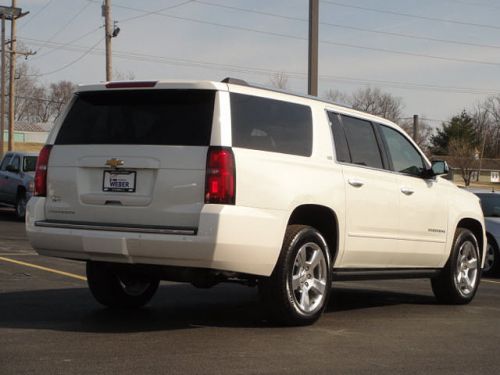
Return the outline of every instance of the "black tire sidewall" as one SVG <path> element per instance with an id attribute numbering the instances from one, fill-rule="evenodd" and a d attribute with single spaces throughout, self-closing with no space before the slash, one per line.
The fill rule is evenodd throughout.
<path id="1" fill-rule="evenodd" d="M 134 308 L 143 306 L 154 296 L 159 284 L 159 280 L 152 278 L 149 280 L 150 284 L 143 293 L 136 295 L 131 295 L 126 292 L 122 286 L 118 275 L 108 264 L 99 262 L 87 261 L 87 280 L 90 291 L 96 300 L 103 305 L 112 308 Z"/>
<path id="2" fill-rule="evenodd" d="M 494 256 L 494 260 L 492 266 L 489 271 L 483 271 L 483 275 L 486 276 L 497 276 L 500 272 L 499 273 L 500 263 L 500 252 L 497 244 L 494 239 L 489 236 L 488 234 L 487 239 L 489 245 L 490 243 L 493 249 Z"/>
<path id="3" fill-rule="evenodd" d="M 26 203 L 27 205 L 26 199 L 26 195 L 24 192 L 20 192 L 17 197 L 16 200 L 15 212 L 17 219 L 22 220 L 24 220 L 26 213 Z M 19 213 L 19 206 L 21 202 L 24 202 L 24 205 L 23 212 Z"/>

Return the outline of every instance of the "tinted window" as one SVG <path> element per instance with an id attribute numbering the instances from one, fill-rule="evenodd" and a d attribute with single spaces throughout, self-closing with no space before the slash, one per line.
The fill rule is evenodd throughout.
<path id="1" fill-rule="evenodd" d="M 342 162 L 351 162 L 351 159 L 349 150 L 344 130 L 339 120 L 339 116 L 335 113 L 329 112 L 328 115 L 331 123 L 334 140 L 337 161 Z"/>
<path id="2" fill-rule="evenodd" d="M 4 171 L 9 163 L 10 160 L 12 156 L 11 154 L 6 154 L 0 166 L 0 170 Z"/>
<path id="3" fill-rule="evenodd" d="M 126 90 L 121 91 L 104 91 L 79 93 L 76 100 L 64 121 L 56 139 L 56 144 L 132 144 L 155 145 L 181 145 L 196 146 L 209 145 L 210 140 L 214 103 L 215 91 L 201 90 Z"/>
<path id="4" fill-rule="evenodd" d="M 483 211 L 485 217 L 500 217 L 500 194 L 477 194 L 481 200 L 481 204 Z"/>
<path id="5" fill-rule="evenodd" d="M 35 156 L 25 156 L 23 160 L 23 171 L 28 172 L 34 172 L 36 168 L 37 157 Z"/>
<path id="6" fill-rule="evenodd" d="M 19 156 L 15 156 L 12 160 L 10 164 L 15 168 L 18 170 L 20 170 L 20 158 Z"/>
<path id="7" fill-rule="evenodd" d="M 378 144 L 372 124 L 370 122 L 347 116 L 341 116 L 351 156 L 352 163 L 377 168 L 383 168 L 383 165 Z"/>
<path id="8" fill-rule="evenodd" d="M 238 147 L 305 156 L 310 156 L 312 151 L 312 116 L 310 107 L 281 101 L 238 94 L 231 94 L 232 142 L 234 147 Z"/>
<path id="9" fill-rule="evenodd" d="M 387 145 L 390 156 L 392 160 L 393 168 L 395 171 L 420 177 L 425 167 L 423 160 L 420 154 L 410 142 L 402 135 L 394 129 L 384 126 L 380 126 Z"/>

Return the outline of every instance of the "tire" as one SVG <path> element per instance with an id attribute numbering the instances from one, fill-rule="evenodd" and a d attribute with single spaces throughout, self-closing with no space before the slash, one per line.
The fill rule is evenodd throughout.
<path id="1" fill-rule="evenodd" d="M 106 263 L 88 261 L 86 269 L 88 285 L 93 296 L 102 305 L 112 308 L 138 308 L 143 306 L 149 302 L 155 293 L 159 284 L 159 280 L 142 274 L 135 274 L 131 272 L 118 272 Z"/>
<path id="2" fill-rule="evenodd" d="M 431 279 L 432 289 L 437 299 L 440 303 L 451 304 L 467 304 L 473 299 L 475 295 L 480 282 L 480 265 L 481 263 L 479 245 L 475 236 L 470 230 L 463 228 L 458 228 L 455 234 L 452 251 L 446 265 L 439 275 L 435 278 Z"/>
<path id="3" fill-rule="evenodd" d="M 16 218 L 19 220 L 23 220 L 25 219 L 26 211 L 26 203 L 27 205 L 26 195 L 24 191 L 20 191 L 16 199 L 15 212 Z"/>
<path id="4" fill-rule="evenodd" d="M 277 324 L 290 326 L 307 325 L 314 323 L 321 315 L 327 303 L 331 287 L 330 261 L 328 247 L 324 238 L 317 230 L 311 227 L 302 225 L 290 225 L 286 231 L 284 241 L 279 258 L 271 277 L 259 280 L 259 292 L 268 312 L 270 321 Z"/>
<path id="5" fill-rule="evenodd" d="M 496 276 L 500 274 L 500 254 L 498 246 L 494 239 L 488 235 L 487 249 L 485 256 L 485 262 L 483 270 L 482 275 L 487 276 Z"/>

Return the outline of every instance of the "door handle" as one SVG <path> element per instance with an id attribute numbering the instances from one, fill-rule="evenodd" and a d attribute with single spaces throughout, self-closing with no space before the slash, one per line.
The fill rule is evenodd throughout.
<path id="1" fill-rule="evenodd" d="M 413 189 L 406 187 L 402 187 L 401 190 L 402 193 L 406 195 L 412 195 L 415 191 Z"/>
<path id="2" fill-rule="evenodd" d="M 356 187 L 362 187 L 364 184 L 364 182 L 360 180 L 356 179 L 348 179 L 348 182 L 351 186 Z"/>

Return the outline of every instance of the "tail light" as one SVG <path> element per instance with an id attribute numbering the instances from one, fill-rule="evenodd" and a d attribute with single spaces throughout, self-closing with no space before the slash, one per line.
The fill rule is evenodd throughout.
<path id="1" fill-rule="evenodd" d="M 35 176 L 35 196 L 40 196 L 44 197 L 47 193 L 47 171 L 48 163 L 52 146 L 53 145 L 45 145 L 40 152 L 39 156 L 37 160 Z"/>
<path id="2" fill-rule="evenodd" d="M 206 179 L 205 190 L 205 203 L 210 204 L 235 204 L 235 166 L 234 155 L 231 148 L 225 147 L 209 147 L 207 157 Z"/>

